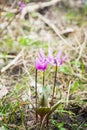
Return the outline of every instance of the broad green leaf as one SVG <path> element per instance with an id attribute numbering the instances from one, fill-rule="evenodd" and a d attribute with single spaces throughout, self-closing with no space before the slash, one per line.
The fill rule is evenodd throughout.
<path id="1" fill-rule="evenodd" d="M 49 105 L 48 98 L 50 91 L 49 87 L 48 86 L 44 86 L 42 90 L 42 93 L 40 97 L 39 98 L 39 107 L 48 107 Z"/>
<path id="2" fill-rule="evenodd" d="M 48 98 L 46 94 L 47 93 L 42 93 L 39 99 L 39 107 L 48 107 Z"/>
<path id="3" fill-rule="evenodd" d="M 59 101 L 52 106 L 49 113 L 48 112 L 48 116 L 52 114 L 58 107 L 60 104 L 61 102 L 62 104 L 62 100 Z"/>
<path id="4" fill-rule="evenodd" d="M 40 116 L 41 117 L 43 118 L 45 115 L 49 113 L 50 109 L 49 107 L 41 107 L 37 109 L 37 112 Z"/>

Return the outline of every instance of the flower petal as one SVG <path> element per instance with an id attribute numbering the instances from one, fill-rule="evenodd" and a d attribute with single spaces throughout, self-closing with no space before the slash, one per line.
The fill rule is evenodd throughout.
<path id="1" fill-rule="evenodd" d="M 52 49 L 50 47 L 48 51 L 48 56 L 47 61 L 51 64 L 53 64 L 54 61 Z"/>
<path id="2" fill-rule="evenodd" d="M 45 58 L 45 55 L 43 50 L 42 49 L 41 47 L 40 49 L 40 54 L 42 58 Z"/>
<path id="3" fill-rule="evenodd" d="M 60 50 L 57 54 L 55 58 L 56 60 L 60 60 L 61 58 L 62 53 L 62 49 L 60 49 Z"/>
<path id="4" fill-rule="evenodd" d="M 66 57 L 67 59 L 67 55 L 65 55 L 65 56 L 61 58 L 60 63 L 60 65 L 64 64 L 62 63 L 65 62 Z"/>
<path id="5" fill-rule="evenodd" d="M 44 53 L 42 49 L 40 49 L 40 53 L 38 54 L 38 58 L 36 60 L 36 69 L 38 70 L 42 70 L 42 71 L 46 70 L 48 63 L 47 58 L 46 58 Z"/>

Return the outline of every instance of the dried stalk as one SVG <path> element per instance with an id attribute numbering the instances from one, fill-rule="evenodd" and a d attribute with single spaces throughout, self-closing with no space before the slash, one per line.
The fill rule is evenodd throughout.
<path id="1" fill-rule="evenodd" d="M 16 59 L 14 59 L 6 66 L 1 69 L 1 73 L 5 72 L 7 70 L 12 66 L 16 64 L 16 63 L 20 58 L 22 56 L 25 49 L 24 47 L 19 54 L 14 58 Z"/>

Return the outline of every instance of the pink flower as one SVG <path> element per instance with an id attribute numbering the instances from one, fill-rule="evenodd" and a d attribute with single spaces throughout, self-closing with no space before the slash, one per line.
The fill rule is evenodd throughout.
<path id="1" fill-rule="evenodd" d="M 24 2 L 19 1 L 18 3 L 19 9 L 20 13 L 26 5 Z"/>
<path id="2" fill-rule="evenodd" d="M 66 56 L 63 56 L 62 58 L 62 50 L 61 50 L 57 53 L 56 57 L 53 57 L 53 53 L 51 49 L 48 50 L 49 55 L 48 53 L 48 58 L 47 58 L 49 63 L 54 66 L 58 65 L 56 66 L 58 66 L 62 65 L 66 58 Z"/>
<path id="3" fill-rule="evenodd" d="M 42 49 L 40 49 L 40 51 L 38 55 L 38 58 L 36 60 L 36 69 L 38 70 L 45 71 L 47 68 L 48 62 L 46 57 Z"/>

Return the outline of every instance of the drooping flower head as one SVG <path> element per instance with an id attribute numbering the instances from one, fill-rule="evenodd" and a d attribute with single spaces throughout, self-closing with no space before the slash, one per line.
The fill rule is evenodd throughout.
<path id="1" fill-rule="evenodd" d="M 36 69 L 38 70 L 45 71 L 47 68 L 48 62 L 43 50 L 41 48 L 40 51 L 38 55 L 38 58 L 36 60 Z"/>
<path id="2" fill-rule="evenodd" d="M 19 9 L 20 13 L 26 5 L 24 2 L 19 1 L 18 3 Z"/>
<path id="3" fill-rule="evenodd" d="M 66 58 L 66 56 L 62 56 L 62 50 L 60 48 L 60 50 L 54 58 L 53 53 L 51 49 L 49 49 L 48 52 L 49 53 L 48 56 L 48 61 L 51 65 L 56 66 L 57 65 L 58 66 L 62 65 Z"/>

